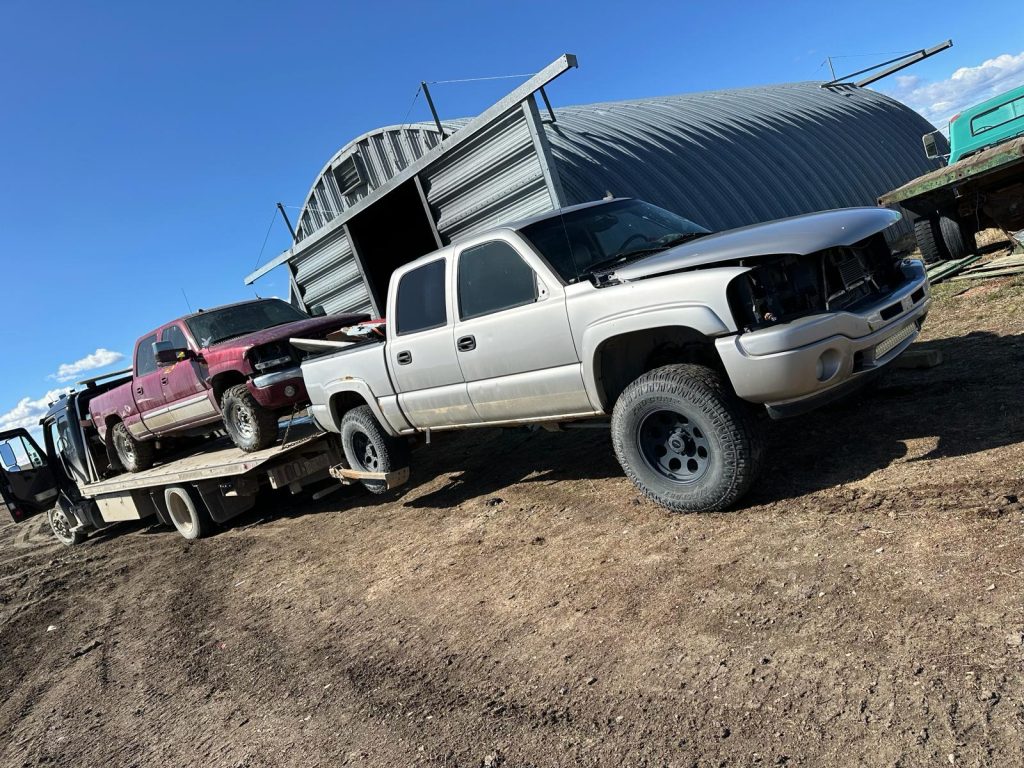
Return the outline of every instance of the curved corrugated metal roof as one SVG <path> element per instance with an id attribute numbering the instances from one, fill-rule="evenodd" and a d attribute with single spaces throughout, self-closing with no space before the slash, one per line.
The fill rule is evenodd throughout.
<path id="1" fill-rule="evenodd" d="M 875 91 L 849 86 L 823 88 L 819 82 L 804 82 L 556 108 L 557 123 L 544 123 L 568 204 L 603 198 L 608 193 L 642 198 L 718 229 L 828 208 L 874 204 L 878 195 L 938 166 L 924 156 L 919 137 L 935 129 L 922 117 L 903 104 Z M 318 175 L 305 200 L 299 222 L 300 239 L 332 220 L 341 211 L 366 196 L 439 143 L 439 133 L 431 122 L 374 129 L 353 140 L 334 154 Z M 329 171 L 351 154 L 358 154 L 368 168 L 368 184 L 353 194 L 341 195 Z M 444 130 L 455 133 L 468 119 L 445 121 Z"/>
<path id="2" fill-rule="evenodd" d="M 556 122 L 545 127 L 568 203 L 586 202 L 608 194 L 644 198 L 717 230 L 827 208 L 875 204 L 878 195 L 934 167 L 924 155 L 919 138 L 934 128 L 913 110 L 875 91 L 854 87 L 822 88 L 819 82 L 798 83 L 558 108 Z"/>

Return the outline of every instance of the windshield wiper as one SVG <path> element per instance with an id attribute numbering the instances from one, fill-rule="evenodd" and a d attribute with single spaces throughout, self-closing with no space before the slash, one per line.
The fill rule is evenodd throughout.
<path id="1" fill-rule="evenodd" d="M 710 234 L 710 232 L 692 232 L 671 235 L 661 238 L 652 245 L 618 253 L 607 259 L 589 265 L 588 272 L 592 272 L 599 269 L 618 265 L 639 256 L 661 251 Z"/>

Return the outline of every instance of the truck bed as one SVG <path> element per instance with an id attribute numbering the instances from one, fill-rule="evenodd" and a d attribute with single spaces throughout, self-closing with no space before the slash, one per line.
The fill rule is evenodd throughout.
<path id="1" fill-rule="evenodd" d="M 919 177 L 898 188 L 883 195 L 878 200 L 879 205 L 885 206 L 901 203 L 911 199 L 957 183 L 975 179 L 996 171 L 1000 171 L 1009 164 L 1018 162 L 1024 159 L 1024 136 L 995 146 L 964 159 L 952 165 L 941 168 Z"/>
<path id="2" fill-rule="evenodd" d="M 89 498 L 147 488 L 238 476 L 269 465 L 285 457 L 298 459 L 303 449 L 312 449 L 325 457 L 325 462 L 330 453 L 324 444 L 328 436 L 310 422 L 292 426 L 288 433 L 288 442 L 284 443 L 280 440 L 272 446 L 258 452 L 248 453 L 241 451 L 226 436 L 212 440 L 200 450 L 187 452 L 167 460 L 147 470 L 136 473 L 126 473 L 82 487 L 82 494 Z M 281 432 L 283 438 L 285 430 L 283 426 Z"/>

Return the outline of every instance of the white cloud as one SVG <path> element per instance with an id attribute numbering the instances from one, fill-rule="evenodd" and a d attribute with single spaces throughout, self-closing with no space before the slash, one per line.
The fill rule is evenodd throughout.
<path id="1" fill-rule="evenodd" d="M 928 82 L 916 75 L 907 75 L 895 77 L 895 87 L 885 89 L 886 93 L 910 106 L 939 128 L 945 128 L 952 116 L 970 106 L 1024 83 L 1024 51 L 1015 55 L 1003 54 L 975 66 L 958 68 L 947 80 Z"/>
<path id="2" fill-rule="evenodd" d="M 85 372 L 106 367 L 123 359 L 124 354 L 99 347 L 95 352 L 71 363 L 61 364 L 57 372 L 48 378 L 61 382 L 70 382 Z"/>
<path id="3" fill-rule="evenodd" d="M 48 392 L 38 399 L 33 399 L 29 397 L 25 397 L 12 409 L 0 415 L 0 431 L 5 431 L 20 428 L 37 431 L 39 422 L 48 409 L 48 405 L 55 400 L 62 394 L 68 392 L 69 388 L 59 388 Z"/>

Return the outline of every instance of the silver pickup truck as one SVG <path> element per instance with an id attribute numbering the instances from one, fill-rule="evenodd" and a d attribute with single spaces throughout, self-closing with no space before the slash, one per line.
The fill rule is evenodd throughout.
<path id="1" fill-rule="evenodd" d="M 847 393 L 903 352 L 917 337 L 931 301 L 922 263 L 894 258 L 882 234 L 900 215 L 878 207 L 832 210 L 717 233 L 638 199 L 614 199 L 558 210 L 478 234 L 402 266 L 392 275 L 387 300 L 386 335 L 360 343 L 292 340 L 310 355 L 301 365 L 315 420 L 325 429 L 339 433 L 351 468 L 378 477 L 406 466 L 409 434 L 469 427 L 609 419 L 614 450 L 626 474 L 645 495 L 674 512 L 724 509 L 742 496 L 756 479 L 762 455 L 757 405 L 775 418 L 800 413 Z M 387 489 L 381 480 L 365 481 L 371 492 Z"/>

